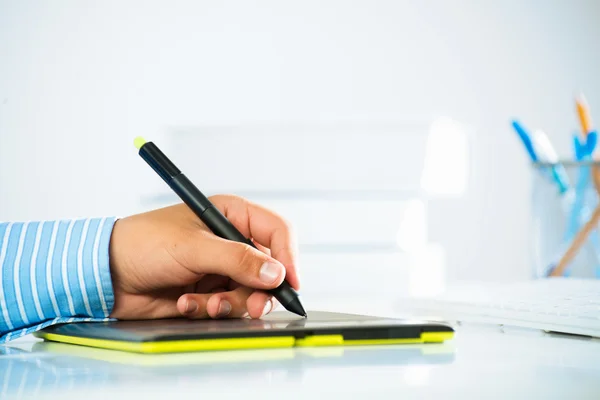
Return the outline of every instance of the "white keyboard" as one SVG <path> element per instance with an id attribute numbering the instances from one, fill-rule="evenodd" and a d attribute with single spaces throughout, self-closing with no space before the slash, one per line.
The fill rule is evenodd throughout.
<path id="1" fill-rule="evenodd" d="M 550 331 L 596 337 L 600 337 L 600 280 L 588 280 L 568 278 L 551 278 L 546 279 L 501 285 L 471 284 L 452 288 L 442 295 L 426 299 L 403 299 L 396 304 L 396 310 L 400 311 L 409 308 L 434 314 L 442 318 L 468 322 L 480 322 L 532 328 Z"/>

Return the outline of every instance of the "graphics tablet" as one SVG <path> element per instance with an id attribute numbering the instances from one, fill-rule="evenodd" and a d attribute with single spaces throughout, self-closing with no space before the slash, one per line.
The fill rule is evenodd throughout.
<path id="1" fill-rule="evenodd" d="M 413 343 L 439 343 L 452 338 L 454 334 L 453 328 L 448 324 L 440 322 L 398 319 L 369 316 L 311 311 L 306 319 L 287 312 L 275 312 L 260 319 L 189 320 L 179 319 L 104 322 L 98 323 L 76 323 L 51 326 L 34 334 L 44 340 L 139 353 L 165 353 L 245 349 L 329 346 L 373 345 Z"/>

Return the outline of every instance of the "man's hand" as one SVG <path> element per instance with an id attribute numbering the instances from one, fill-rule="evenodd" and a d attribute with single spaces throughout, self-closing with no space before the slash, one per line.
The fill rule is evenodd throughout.
<path id="1" fill-rule="evenodd" d="M 113 230 L 110 246 L 110 259 L 115 301 L 111 317 L 121 319 L 150 319 L 183 316 L 190 318 L 235 318 L 247 316 L 258 318 L 272 310 L 276 301 L 262 290 L 276 288 L 285 278 L 294 289 L 299 290 L 299 281 L 296 265 L 296 247 L 290 225 L 275 213 L 241 198 L 232 196 L 214 196 L 209 199 L 231 222 L 243 235 L 252 239 L 261 252 L 246 244 L 226 240 L 215 236 L 186 205 L 182 204 L 128 217 L 117 221 Z"/>

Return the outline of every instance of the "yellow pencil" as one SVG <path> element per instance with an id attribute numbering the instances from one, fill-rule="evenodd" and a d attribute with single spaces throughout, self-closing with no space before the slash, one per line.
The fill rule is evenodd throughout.
<path id="1" fill-rule="evenodd" d="M 593 129 L 592 126 L 592 122 L 587 102 L 582 93 L 576 100 L 576 107 L 581 126 L 582 130 L 582 134 L 586 137 Z"/>

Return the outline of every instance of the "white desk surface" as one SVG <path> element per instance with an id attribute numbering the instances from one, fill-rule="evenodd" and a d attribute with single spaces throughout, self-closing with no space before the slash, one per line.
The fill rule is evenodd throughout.
<path id="1" fill-rule="evenodd" d="M 181 395 L 190 395 L 195 399 L 219 398 L 260 399 L 382 398 L 399 399 L 415 398 L 460 399 L 600 399 L 600 341 L 571 336 L 550 334 L 528 329 L 505 329 L 491 325 L 458 325 L 455 339 L 443 344 L 381 346 L 377 347 L 252 350 L 228 352 L 149 356 L 41 342 L 30 336 L 0 347 L 0 399 L 50 398 L 71 399 L 174 399 Z M 365 313 L 367 306 L 343 307 L 330 303 L 324 309 L 345 312 Z M 395 316 L 384 307 L 378 306 L 377 315 Z"/>

